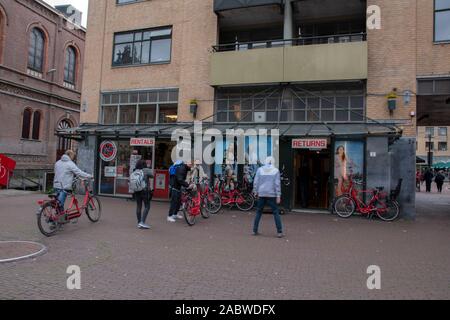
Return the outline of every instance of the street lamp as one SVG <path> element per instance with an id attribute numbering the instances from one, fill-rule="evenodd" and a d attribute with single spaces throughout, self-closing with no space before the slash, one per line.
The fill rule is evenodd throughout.
<path id="1" fill-rule="evenodd" d="M 430 131 L 428 134 L 427 132 L 428 142 L 428 166 L 430 170 L 433 164 L 433 159 L 432 142 L 433 135 Z"/>

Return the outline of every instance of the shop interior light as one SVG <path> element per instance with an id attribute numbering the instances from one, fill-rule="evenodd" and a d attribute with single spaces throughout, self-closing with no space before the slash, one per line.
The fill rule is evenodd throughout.
<path id="1" fill-rule="evenodd" d="M 177 120 L 178 118 L 178 116 L 176 115 L 166 115 L 166 118 L 173 120 Z"/>

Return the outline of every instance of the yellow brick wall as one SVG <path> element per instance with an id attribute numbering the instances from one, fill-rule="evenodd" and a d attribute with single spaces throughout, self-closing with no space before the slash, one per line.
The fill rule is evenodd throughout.
<path id="1" fill-rule="evenodd" d="M 179 109 L 179 121 L 192 121 L 193 119 L 189 111 L 189 101 L 196 98 L 199 102 L 198 120 L 213 114 L 213 106 L 214 90 L 209 84 L 209 57 L 212 45 L 216 44 L 217 28 L 217 18 L 213 10 L 213 1 L 195 0 L 153 0 L 117 6 L 115 0 L 90 0 L 88 33 L 82 96 L 82 101 L 87 103 L 88 111 L 81 114 L 81 122 L 97 123 L 99 119 L 99 113 L 100 91 L 176 87 L 180 88 Z M 171 64 L 144 66 L 139 66 L 112 68 L 113 34 L 117 32 L 164 26 L 173 25 L 172 48 Z"/>

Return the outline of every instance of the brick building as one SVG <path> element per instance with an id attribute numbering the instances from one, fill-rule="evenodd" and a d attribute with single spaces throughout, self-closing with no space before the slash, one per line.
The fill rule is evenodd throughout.
<path id="1" fill-rule="evenodd" d="M 360 179 L 367 188 L 382 186 L 389 190 L 396 186 L 399 179 L 403 179 L 403 188 L 400 199 L 404 216 L 414 217 L 414 186 L 416 131 L 417 122 L 439 119 L 450 93 L 445 83 L 450 77 L 450 45 L 448 1 L 411 0 L 324 0 L 320 1 L 272 0 L 190 0 L 155 0 L 149 1 L 117 0 L 98 0 L 90 4 L 86 59 L 82 96 L 82 126 L 66 132 L 67 136 L 83 141 L 79 152 L 86 170 L 95 171 L 98 178 L 97 192 L 105 195 L 128 196 L 126 181 L 134 156 L 146 158 L 152 167 L 162 172 L 158 183 L 165 187 L 164 172 L 170 164 L 170 134 L 175 127 L 190 128 L 194 120 L 204 120 L 222 131 L 228 128 L 275 128 L 280 130 L 280 165 L 291 179 L 291 184 L 284 187 L 284 205 L 290 208 L 328 209 L 346 175 Z M 367 28 L 367 17 L 378 13 L 379 7 L 381 16 L 381 29 Z M 114 157 L 99 156 L 99 151 L 114 147 Z M 147 146 L 137 145 L 135 138 L 147 138 Z M 214 166 L 210 172 L 220 173 L 220 167 Z M 267 145 L 274 148 L 269 138 Z"/>
<path id="2" fill-rule="evenodd" d="M 59 128 L 75 127 L 79 125 L 79 118 L 85 35 L 84 29 L 69 22 L 61 13 L 42 1 L 38 0 L 0 0 L 0 111 L 2 124 L 0 128 L 0 153 L 7 155 L 17 161 L 16 179 L 25 176 L 31 180 L 18 179 L 26 182 L 30 186 L 36 186 L 42 182 L 42 172 L 52 169 L 57 158 L 71 145 L 70 141 L 56 136 L 55 131 Z M 10 187 L 19 187 L 15 178 L 11 183 Z"/>

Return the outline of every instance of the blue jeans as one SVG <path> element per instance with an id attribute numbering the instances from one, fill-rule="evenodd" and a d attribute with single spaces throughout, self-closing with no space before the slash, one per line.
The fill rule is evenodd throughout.
<path id="1" fill-rule="evenodd" d="M 60 189 L 55 189 L 55 191 L 57 195 L 57 200 L 59 201 L 60 205 L 60 210 L 63 211 L 64 211 L 64 207 L 65 201 L 67 197 L 68 194 L 67 191 Z"/>
<path id="2" fill-rule="evenodd" d="M 277 203 L 276 202 L 276 198 L 260 197 L 259 196 L 257 203 L 257 208 L 256 215 L 254 223 L 253 232 L 257 233 L 258 232 L 259 224 L 263 213 L 263 209 L 267 203 L 271 208 L 273 212 L 275 222 L 277 230 L 278 233 L 282 233 L 282 224 Z"/>

